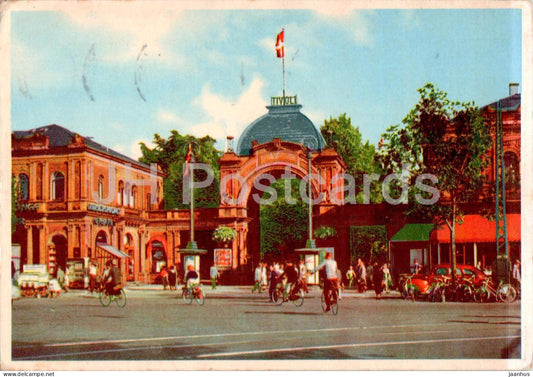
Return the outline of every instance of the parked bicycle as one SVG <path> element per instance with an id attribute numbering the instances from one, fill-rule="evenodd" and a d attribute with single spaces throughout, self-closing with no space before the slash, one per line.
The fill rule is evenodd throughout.
<path id="1" fill-rule="evenodd" d="M 203 305 L 205 302 L 205 295 L 201 287 L 196 285 L 195 286 L 189 287 L 189 288 L 185 286 L 182 287 L 182 297 L 183 301 L 187 304 L 191 304 L 193 300 L 194 299 L 199 305 Z"/>
<path id="2" fill-rule="evenodd" d="M 100 290 L 98 293 L 99 300 L 101 304 L 105 307 L 109 306 L 112 301 L 115 301 L 118 306 L 123 308 L 126 304 L 126 294 L 124 288 L 119 288 L 121 289 L 115 289 L 113 293 L 114 294 L 109 295 L 105 289 Z"/>
<path id="3" fill-rule="evenodd" d="M 476 302 L 481 302 L 498 301 L 503 302 L 510 303 L 515 301 L 517 296 L 517 292 L 515 288 L 510 284 L 499 281 L 497 286 L 491 279 L 486 279 L 474 292 L 474 298 Z"/>
<path id="4" fill-rule="evenodd" d="M 277 305 L 281 305 L 287 301 L 291 301 L 295 306 L 300 307 L 303 305 L 304 299 L 304 292 L 302 288 L 300 288 L 299 284 L 290 289 L 290 291 L 288 294 L 284 286 L 280 283 L 276 288 L 274 295 L 274 303 Z"/>

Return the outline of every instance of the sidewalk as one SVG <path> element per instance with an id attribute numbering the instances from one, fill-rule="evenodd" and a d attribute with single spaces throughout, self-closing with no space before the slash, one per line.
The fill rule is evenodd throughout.
<path id="1" fill-rule="evenodd" d="M 240 297 L 246 296 L 255 297 L 263 295 L 268 298 L 268 288 L 262 291 L 262 293 L 251 293 L 252 286 L 232 285 L 217 285 L 216 289 L 212 290 L 210 285 L 206 284 L 201 284 L 202 287 L 207 297 L 211 296 Z M 168 290 L 163 290 L 163 286 L 159 284 L 150 284 L 128 283 L 125 288 L 127 291 L 166 292 L 171 292 Z M 373 290 L 369 290 L 364 293 L 360 293 L 353 289 L 345 289 L 342 293 L 342 298 L 348 297 L 369 298 L 375 298 L 375 293 Z M 391 292 L 382 294 L 382 297 L 386 298 L 401 297 L 398 291 L 392 291 Z M 310 296 L 319 295 L 321 292 L 318 286 L 310 286 Z M 181 292 L 182 285 L 178 285 L 177 292 Z"/>

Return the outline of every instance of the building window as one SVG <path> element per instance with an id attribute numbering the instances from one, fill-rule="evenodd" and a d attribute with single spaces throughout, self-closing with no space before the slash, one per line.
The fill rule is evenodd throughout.
<path id="1" fill-rule="evenodd" d="M 135 208 L 136 202 L 137 191 L 137 187 L 134 185 L 131 190 L 130 206 L 131 208 Z"/>
<path id="2" fill-rule="evenodd" d="M 519 162 L 518 158 L 515 153 L 511 152 L 505 152 L 504 154 L 505 176 L 506 184 L 511 186 L 507 189 L 520 189 L 520 169 Z"/>
<path id="3" fill-rule="evenodd" d="M 152 208 L 151 198 L 151 194 L 148 193 L 146 199 L 147 197 L 146 202 L 146 210 L 150 211 Z"/>
<path id="4" fill-rule="evenodd" d="M 130 199 L 130 190 L 131 192 L 130 184 L 128 183 L 126 183 L 124 197 L 124 201 L 123 205 L 127 207 L 128 205 L 129 207 Z"/>
<path id="5" fill-rule="evenodd" d="M 98 179 L 98 198 L 101 202 L 103 200 L 104 196 L 104 178 L 101 174 Z"/>
<path id="6" fill-rule="evenodd" d="M 20 174 L 18 178 L 19 180 L 19 200 L 23 201 L 27 201 L 29 198 L 29 180 L 27 175 L 25 174 Z"/>
<path id="7" fill-rule="evenodd" d="M 122 206 L 124 202 L 124 183 L 123 181 L 119 181 L 117 197 L 117 201 L 118 205 Z"/>
<path id="8" fill-rule="evenodd" d="M 64 200 L 65 194 L 65 177 L 63 173 L 59 172 L 54 172 L 52 176 L 51 187 L 51 200 Z"/>

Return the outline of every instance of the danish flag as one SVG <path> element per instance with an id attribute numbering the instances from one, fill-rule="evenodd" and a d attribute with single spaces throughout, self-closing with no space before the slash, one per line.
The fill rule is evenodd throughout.
<path id="1" fill-rule="evenodd" d="M 282 30 L 277 36 L 276 45 L 275 49 L 276 47 L 277 58 L 283 58 L 284 56 L 284 29 L 282 29 Z"/>

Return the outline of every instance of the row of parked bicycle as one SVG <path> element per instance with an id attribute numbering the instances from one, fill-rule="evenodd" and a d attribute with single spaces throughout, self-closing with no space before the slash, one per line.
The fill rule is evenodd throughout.
<path id="1" fill-rule="evenodd" d="M 454 301 L 461 302 L 501 302 L 510 303 L 515 301 L 520 294 L 520 284 L 515 284 L 505 283 L 501 281 L 497 283 L 488 277 L 484 279 L 477 280 L 475 275 L 463 276 L 457 276 L 454 285 L 450 276 L 443 275 L 430 277 L 417 275 L 406 275 L 401 278 L 399 284 L 399 289 L 403 298 L 415 301 L 420 300 L 426 300 L 432 302 Z"/>

